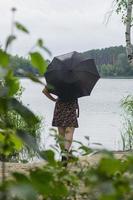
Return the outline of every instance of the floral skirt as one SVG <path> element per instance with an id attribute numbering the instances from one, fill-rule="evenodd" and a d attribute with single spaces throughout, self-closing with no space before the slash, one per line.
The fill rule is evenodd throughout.
<path id="1" fill-rule="evenodd" d="M 52 126 L 61 127 L 73 127 L 78 128 L 78 123 L 77 119 L 79 111 L 78 101 L 76 100 L 75 100 L 68 102 L 64 102 L 60 100 L 58 100 L 55 105 L 54 114 L 52 124 Z"/>

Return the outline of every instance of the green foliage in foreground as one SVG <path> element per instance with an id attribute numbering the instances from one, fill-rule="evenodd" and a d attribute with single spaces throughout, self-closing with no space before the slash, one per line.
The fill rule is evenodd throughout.
<path id="1" fill-rule="evenodd" d="M 9 48 L 17 38 L 13 33 L 8 36 L 5 42 L 5 47 L 0 49 L 0 158 L 2 161 L 2 178 L 3 184 L 5 177 L 5 161 L 9 161 L 12 156 L 17 157 L 18 152 L 21 152 L 21 156 L 23 154 L 22 150 L 26 149 L 30 151 L 30 152 L 34 152 L 38 153 L 39 151 L 37 140 L 37 132 L 39 129 L 40 119 L 27 107 L 16 97 L 21 88 L 19 79 L 14 72 L 15 72 L 15 67 L 11 60 L 12 60 L 12 56 L 8 52 Z M 45 60 L 41 54 L 32 49 L 32 52 L 29 52 L 29 60 L 33 66 L 33 67 L 37 69 L 40 76 L 43 75 L 47 68 L 47 64 Z M 39 80 L 33 73 L 21 70 L 21 74 L 22 74 L 33 81 L 44 85 L 44 83 Z M 15 28 L 27 34 L 30 34 L 26 27 L 19 23 L 14 21 L 12 24 L 13 28 L 12 31 Z M 48 51 L 47 48 L 43 47 L 43 42 L 40 38 L 36 43 L 35 47 L 38 46 Z M 13 15 L 16 9 L 12 9 Z M 7 199 L 3 197 L 4 200 Z"/>
<path id="2" fill-rule="evenodd" d="M 100 161 L 96 165 L 92 166 L 85 162 L 83 163 L 76 159 L 71 160 L 67 168 L 63 167 L 60 161 L 55 161 L 53 151 L 47 150 L 48 151 L 41 152 L 46 162 L 43 167 L 30 170 L 28 175 L 20 173 L 14 172 L 13 177 L 8 180 L 3 182 L 0 187 L 0 199 L 6 198 L 12 200 L 36 200 L 40 199 L 47 200 L 71 200 L 75 199 L 94 200 L 131 200 L 133 196 L 133 156 L 131 155 L 125 156 L 124 160 L 119 160 L 114 157 L 111 152 L 103 151 L 103 156 Z"/>
<path id="3" fill-rule="evenodd" d="M 15 111 L 9 111 L 7 115 L 7 116 L 10 121 L 11 126 L 12 126 L 16 129 L 22 130 L 26 132 L 28 134 L 25 137 L 25 139 L 23 138 L 25 140 L 25 144 L 22 148 L 17 151 L 16 150 L 6 158 L 6 161 L 15 162 L 27 162 L 33 159 L 33 158 L 38 156 L 37 149 L 35 148 L 30 148 L 29 143 L 31 139 L 30 137 L 32 137 L 32 140 L 38 149 L 40 148 L 41 126 L 42 121 L 41 117 L 40 117 L 36 115 L 37 119 L 38 119 L 38 123 L 34 125 L 30 126 L 27 125 L 27 124 L 20 114 L 19 114 Z M 26 141 L 28 141 L 29 140 L 28 144 Z"/>
<path id="4" fill-rule="evenodd" d="M 128 96 L 121 101 L 121 106 L 123 107 L 124 111 L 124 118 L 123 129 L 121 134 L 123 145 L 123 150 L 133 150 L 133 96 L 130 95 Z"/>
<path id="5" fill-rule="evenodd" d="M 38 123 L 31 126 L 27 126 L 29 125 L 27 124 L 22 116 L 14 110 L 10 110 L 7 112 L 6 119 L 3 118 L 5 117 L 1 115 L 0 118 L 2 120 L 7 120 L 10 122 L 10 126 L 13 127 L 15 128 L 13 129 L 25 130 L 23 131 L 27 132 L 27 140 L 31 135 L 38 148 L 40 147 L 41 130 L 42 124 L 42 119 L 41 117 L 36 115 L 36 116 L 38 119 Z M 29 145 L 27 145 L 26 142 L 22 149 L 15 150 L 7 156 L 6 157 L 5 161 L 15 162 L 27 162 L 32 159 L 34 158 L 32 157 L 36 157 L 38 156 L 36 151 L 32 148 L 29 148 Z M 16 95 L 14 96 L 18 99 L 17 100 L 21 101 L 21 96 L 23 92 L 24 89 L 20 87 L 20 88 Z M 3 158 L 3 156 L 1 153 L 0 155 L 0 159 L 2 162 Z"/>

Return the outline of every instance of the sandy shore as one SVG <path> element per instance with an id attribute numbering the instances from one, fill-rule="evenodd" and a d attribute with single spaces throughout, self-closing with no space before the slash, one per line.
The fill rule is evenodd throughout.
<path id="1" fill-rule="evenodd" d="M 7 162 L 6 165 L 6 177 L 10 176 L 12 172 L 21 172 L 28 173 L 29 169 L 33 169 L 34 168 L 43 166 L 45 163 L 45 161 L 40 161 L 42 162 L 25 163 L 27 164 L 19 163 L 13 163 Z M 91 154 L 86 156 L 83 156 L 79 158 L 79 162 L 84 165 L 84 164 L 89 163 L 90 165 L 94 165 L 98 163 L 98 162 L 101 158 L 104 155 L 99 152 L 95 152 Z M 118 159 L 122 159 L 127 155 L 133 152 L 131 151 L 113 151 L 114 156 Z M 0 179 L 2 176 L 2 164 L 0 161 Z"/>

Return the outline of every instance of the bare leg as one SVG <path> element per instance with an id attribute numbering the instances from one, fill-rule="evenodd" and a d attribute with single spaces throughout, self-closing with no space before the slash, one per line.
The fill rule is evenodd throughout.
<path id="1" fill-rule="evenodd" d="M 65 148 L 65 134 L 66 128 L 62 127 L 58 127 L 59 137 L 60 135 L 59 143 L 61 150 L 64 150 Z"/>
<path id="2" fill-rule="evenodd" d="M 67 127 L 65 131 L 65 150 L 66 148 L 69 152 L 73 139 L 73 136 L 75 128 L 73 127 Z"/>
<path id="3" fill-rule="evenodd" d="M 61 150 L 62 153 L 60 154 L 62 155 L 61 160 L 63 164 L 64 167 L 66 167 L 68 162 L 68 153 L 70 149 L 72 142 L 73 138 L 73 134 L 75 129 L 74 127 L 69 127 L 65 128 L 61 127 L 58 127 L 59 135 L 60 137 L 61 135 L 61 139 L 59 143 Z"/>

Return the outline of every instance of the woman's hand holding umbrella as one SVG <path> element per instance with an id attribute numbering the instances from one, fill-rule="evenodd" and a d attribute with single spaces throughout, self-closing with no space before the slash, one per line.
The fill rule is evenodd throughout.
<path id="1" fill-rule="evenodd" d="M 59 99 L 58 98 L 54 98 L 49 92 L 46 86 L 42 91 L 42 93 L 43 93 L 51 100 L 55 102 Z"/>

